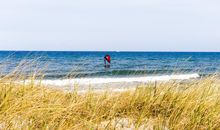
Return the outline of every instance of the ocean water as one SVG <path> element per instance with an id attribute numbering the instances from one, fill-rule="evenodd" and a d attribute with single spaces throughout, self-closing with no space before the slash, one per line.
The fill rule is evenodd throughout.
<path id="1" fill-rule="evenodd" d="M 179 79 L 196 78 L 201 76 L 208 75 L 220 72 L 220 53 L 216 52 L 68 52 L 44 51 L 46 52 L 38 51 L 0 51 L 0 71 L 2 76 L 6 75 L 11 72 L 16 70 L 23 74 L 30 75 L 34 73 L 39 74 L 43 74 L 44 78 L 47 82 L 56 80 L 62 83 L 67 79 L 81 79 L 82 82 L 88 83 L 88 79 L 93 79 L 93 83 L 94 82 L 104 83 L 109 81 L 115 82 L 134 81 L 144 81 L 164 79 Z M 104 56 L 108 53 L 111 57 L 111 68 L 104 68 Z"/>

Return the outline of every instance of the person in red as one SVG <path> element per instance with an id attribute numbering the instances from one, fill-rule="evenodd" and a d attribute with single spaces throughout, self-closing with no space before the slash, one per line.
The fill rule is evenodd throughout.
<path id="1" fill-rule="evenodd" d="M 104 65 L 105 63 L 104 67 L 106 68 L 110 68 L 111 58 L 111 56 L 109 55 L 105 55 L 104 60 Z"/>

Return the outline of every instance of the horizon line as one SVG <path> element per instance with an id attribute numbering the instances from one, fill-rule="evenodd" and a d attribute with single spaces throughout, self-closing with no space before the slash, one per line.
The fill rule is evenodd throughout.
<path id="1" fill-rule="evenodd" d="M 76 50 L 78 51 L 74 50 L 0 50 L 0 52 L 8 52 L 6 51 L 11 52 L 9 51 L 14 52 L 169 52 L 173 53 L 177 52 L 186 53 L 220 53 L 220 51 L 161 51 L 163 50 L 159 51 L 153 51 L 145 50 L 147 51 L 139 50 L 121 50 L 123 51 L 117 50 L 118 51 L 110 50 L 100 50 L 102 51 L 96 50 Z"/>

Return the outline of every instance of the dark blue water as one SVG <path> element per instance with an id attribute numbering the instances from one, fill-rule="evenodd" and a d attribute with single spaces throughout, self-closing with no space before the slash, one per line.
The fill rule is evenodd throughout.
<path id="1" fill-rule="evenodd" d="M 27 52 L 23 51 L 19 52 L 7 51 L 0 51 L 0 69 L 1 75 L 5 75 L 13 71 L 17 71 L 20 73 L 31 74 L 35 73 L 42 74 L 47 78 L 51 79 L 71 77 L 111 77 L 130 76 L 155 75 L 159 75 L 177 73 L 199 73 L 200 75 L 204 75 L 216 73 L 220 73 L 220 53 L 196 52 L 198 53 L 190 52 L 125 52 Z M 108 69 L 104 68 L 104 64 L 103 57 L 107 54 L 111 55 L 112 60 L 111 64 L 111 68 Z"/>

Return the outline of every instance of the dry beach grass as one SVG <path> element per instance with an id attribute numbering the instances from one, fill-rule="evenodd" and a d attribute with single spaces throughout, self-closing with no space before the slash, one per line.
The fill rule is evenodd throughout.
<path id="1" fill-rule="evenodd" d="M 220 129 L 220 86 L 218 78 L 213 76 L 199 80 L 194 80 L 191 82 L 163 82 L 155 84 L 155 83 L 139 86 L 134 90 L 129 90 L 122 92 L 113 92 L 109 91 L 98 93 L 92 90 L 82 94 L 76 90 L 71 92 L 66 92 L 54 89 L 50 89 L 39 83 L 35 83 L 33 77 L 29 84 L 15 82 L 11 77 L 2 78 L 0 81 L 0 129 L 60 129 L 83 129 L 87 130 L 118 129 L 162 129 L 166 130 L 187 129 Z"/>

